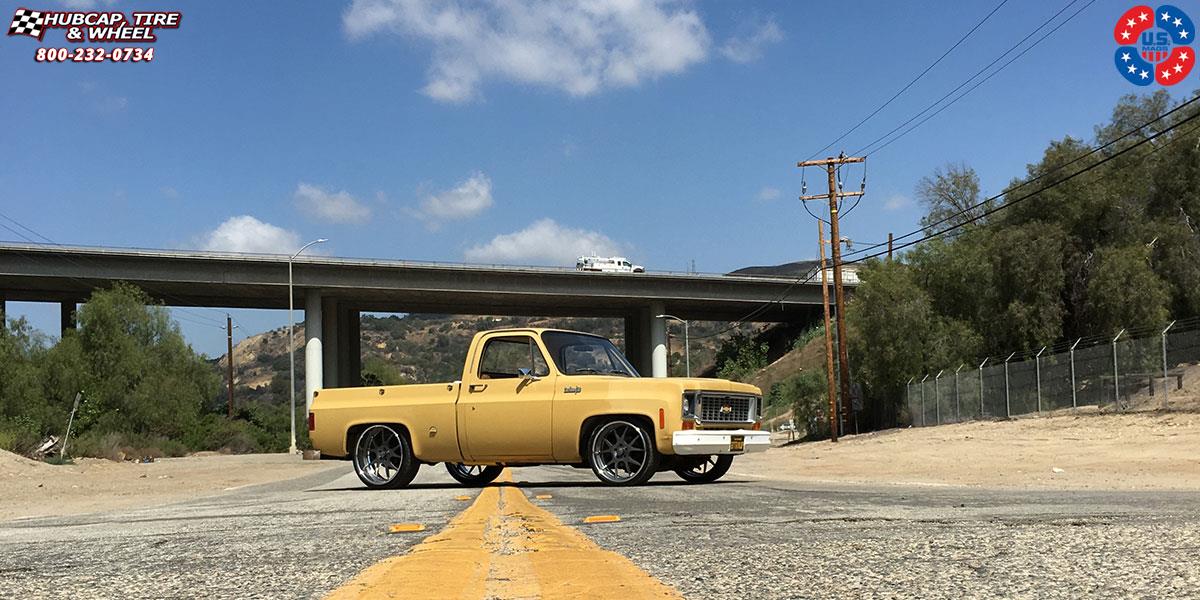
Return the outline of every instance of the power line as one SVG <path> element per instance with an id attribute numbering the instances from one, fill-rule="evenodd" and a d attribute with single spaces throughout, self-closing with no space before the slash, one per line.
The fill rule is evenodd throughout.
<path id="1" fill-rule="evenodd" d="M 178 306 L 170 307 L 179 312 L 190 314 L 199 319 L 206 321 L 208 323 L 199 323 L 195 321 L 188 321 L 194 324 L 202 324 L 206 326 L 213 326 L 223 328 L 224 324 L 212 317 Z M 0 217 L 45 241 L 53 245 L 61 246 L 62 245 L 2 212 L 0 212 Z M 43 243 L 33 239 L 12 228 L 0 223 L 0 226 L 28 242 L 35 244 Z M 140 286 L 150 292 L 156 293 L 162 298 L 182 303 L 181 299 L 156 290 L 148 285 Z M 84 267 L 75 258 L 66 257 L 67 261 L 77 266 Z M 72 277 L 70 279 L 88 287 L 92 287 L 82 280 Z M 182 317 L 178 313 L 176 317 Z M 84 261 L 88 259 L 81 257 Z"/>
<path id="2" fill-rule="evenodd" d="M 894 247 L 897 250 L 914 245 L 935 237 L 950 235 L 958 236 L 965 232 L 954 232 L 963 226 L 1036 195 L 1093 169 L 1163 135 L 1200 116 L 1200 112 L 1184 119 L 1113 154 L 1060 180 L 1050 183 L 1019 198 L 999 206 L 960 224 L 955 225 L 937 233 Z M 1105 144 L 1095 148 L 1087 153 L 1032 179 L 1012 187 L 975 205 L 957 214 L 944 218 L 931 226 L 936 226 L 966 212 L 1046 177 L 1062 169 L 1104 149 L 1200 100 L 1200 95 L 1155 118 L 1134 128 Z M 779 298 L 764 303 L 727 327 L 714 333 L 692 337 L 698 339 L 719 336 L 738 327 L 777 304 L 782 303 L 796 286 L 812 282 L 820 272 L 819 268 L 806 276 L 795 279 L 784 289 Z M 858 259 L 846 261 L 842 264 L 854 264 L 885 255 L 886 251 L 869 255 Z M 923 230 L 917 230 L 894 239 L 902 239 L 919 233 Z M 1194 131 L 1200 130 L 1200 125 L 1180 134 L 1184 136 Z M 883 244 L 877 244 L 872 247 L 878 247 Z"/>
<path id="3" fill-rule="evenodd" d="M 1200 117 L 1200 111 L 1164 129 L 1075 172 L 1063 178 L 1017 198 L 1006 202 L 944 229 L 915 240 L 896 246 L 897 250 L 912 246 L 931 239 L 941 236 L 1024 201 L 1103 165 L 1165 134 L 1174 130 L 1184 124 Z M 844 264 L 852 264 L 879 257 L 887 253 L 876 253 L 850 261 Z M 977 208 L 983 203 L 978 203 L 971 208 Z M 994 195 L 990 200 L 999 197 Z"/>
<path id="4" fill-rule="evenodd" d="M 1050 176 L 1099 152 L 1106 150 L 1132 135 L 1136 134 L 1199 101 L 1200 95 L 1182 103 L 1170 110 L 1125 132 L 1121 135 L 1101 145 L 1097 146 L 1067 162 L 1050 169 L 1037 176 L 1012 186 L 971 206 L 942 218 L 922 228 L 895 237 L 893 241 L 898 241 L 908 238 L 962 216 L 975 209 L 997 200 L 1006 195 Z M 864 253 L 874 248 L 884 245 L 883 243 L 847 253 L 848 256 Z"/>
<path id="5" fill-rule="evenodd" d="M 1079 0 L 1070 0 L 1066 5 L 1019 41 L 997 57 L 987 65 L 977 71 L 973 75 L 910 118 L 870 143 L 855 151 L 854 154 L 871 155 L 904 136 L 941 112 L 1006 68 L 1016 60 L 1048 38 L 1053 33 L 1070 21 L 1096 1 L 1091 0 L 1021 52 L 986 77 L 909 129 L 879 147 L 871 149 L 877 144 L 921 117 L 967 85 L 1018 48 L 1065 12 Z"/>
<path id="6" fill-rule="evenodd" d="M 837 138 L 808 157 L 808 159 L 812 159 L 833 146 L 855 131 L 889 105 L 921 79 L 957 48 L 998 11 L 1002 7 L 1006 4 L 1008 0 L 1002 0 L 994 8 L 971 28 L 956 42 L 940 56 L 886 101 L 852 127 L 844 132 Z"/>

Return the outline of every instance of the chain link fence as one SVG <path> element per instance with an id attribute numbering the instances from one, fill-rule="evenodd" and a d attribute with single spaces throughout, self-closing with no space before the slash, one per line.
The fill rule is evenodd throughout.
<path id="1" fill-rule="evenodd" d="M 1200 318 L 1172 323 L 1160 329 L 1121 332 L 1110 338 L 1084 338 L 1031 353 L 989 358 L 975 365 L 964 365 L 909 380 L 906 386 L 907 421 L 915 427 L 981 419 L 1059 413 L 1083 408 L 1102 411 L 1200 410 Z"/>

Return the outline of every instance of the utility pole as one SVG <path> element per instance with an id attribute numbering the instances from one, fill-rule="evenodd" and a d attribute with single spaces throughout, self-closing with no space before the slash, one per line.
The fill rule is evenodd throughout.
<path id="1" fill-rule="evenodd" d="M 852 410 L 852 406 L 847 406 L 850 402 L 850 382 L 845 321 L 845 305 L 843 284 L 838 213 L 838 203 L 843 198 L 864 195 L 864 190 L 853 192 L 842 192 L 837 177 L 838 167 L 844 164 L 865 162 L 865 157 L 848 157 L 841 153 L 838 157 L 798 162 L 797 167 L 818 166 L 826 168 L 828 179 L 828 194 L 822 195 L 800 196 L 801 201 L 828 198 L 830 215 L 831 242 L 836 308 L 838 358 L 840 375 L 840 387 L 844 410 Z"/>
<path id="2" fill-rule="evenodd" d="M 829 419 L 831 442 L 837 442 L 838 436 L 838 420 L 837 395 L 834 371 L 831 324 L 830 319 L 828 280 L 825 255 L 825 249 L 824 222 L 818 219 L 818 234 L 823 304 L 826 365 L 829 405 Z"/>
<path id="3" fill-rule="evenodd" d="M 227 312 L 227 409 L 227 418 L 233 419 L 233 395 L 234 379 L 233 358 L 232 325 L 231 317 Z"/>
<path id="4" fill-rule="evenodd" d="M 887 255 L 888 261 L 891 261 L 893 257 L 893 235 L 890 231 L 888 234 L 887 251 Z"/>

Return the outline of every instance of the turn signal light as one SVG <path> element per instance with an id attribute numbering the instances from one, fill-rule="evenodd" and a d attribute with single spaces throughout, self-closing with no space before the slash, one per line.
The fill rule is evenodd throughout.
<path id="1" fill-rule="evenodd" d="M 313 432 L 315 429 L 315 417 L 314 413 L 310 412 L 309 411 L 307 419 L 308 431 Z"/>
<path id="2" fill-rule="evenodd" d="M 755 422 L 752 427 L 753 428 L 751 429 L 756 431 L 761 429 L 761 422 Z"/>
<path id="3" fill-rule="evenodd" d="M 659 429 L 665 429 L 665 412 L 663 408 L 660 408 L 658 412 L 659 420 Z"/>
<path id="4" fill-rule="evenodd" d="M 682 420 L 682 430 L 693 430 L 695 427 L 695 422 L 691 420 Z"/>

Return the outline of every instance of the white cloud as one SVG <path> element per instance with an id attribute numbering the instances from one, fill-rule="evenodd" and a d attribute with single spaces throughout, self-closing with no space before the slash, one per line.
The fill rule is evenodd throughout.
<path id="1" fill-rule="evenodd" d="M 169 199 L 178 199 L 180 195 L 179 191 L 173 187 L 169 186 L 165 186 L 160 188 L 160 193 L 165 197 Z"/>
<path id="2" fill-rule="evenodd" d="M 358 201 L 345 191 L 331 192 L 317 186 L 300 182 L 294 194 L 295 204 L 302 211 L 315 220 L 330 223 L 364 223 L 371 217 L 371 209 Z"/>
<path id="3" fill-rule="evenodd" d="M 300 248 L 300 238 L 297 233 L 261 221 L 249 215 L 230 217 L 215 229 L 202 236 L 199 245 L 203 250 L 230 252 L 288 254 Z"/>
<path id="4" fill-rule="evenodd" d="M 547 218 L 535 222 L 525 229 L 513 233 L 498 235 L 488 243 L 471 247 L 464 252 L 466 260 L 473 262 L 511 264 L 573 265 L 578 257 L 593 253 L 601 255 L 621 254 L 623 246 L 600 232 L 563 226 Z"/>
<path id="5" fill-rule="evenodd" d="M 765 202 L 773 201 L 779 198 L 781 194 L 780 190 L 774 187 L 766 186 L 759 191 L 757 196 L 758 200 Z"/>
<path id="6" fill-rule="evenodd" d="M 761 58 L 766 46 L 781 41 L 783 37 L 783 33 L 774 20 L 769 19 L 760 22 L 744 26 L 744 33 L 730 37 L 719 49 L 720 53 L 729 60 L 739 63 L 749 63 Z"/>
<path id="7" fill-rule="evenodd" d="M 892 194 L 884 203 L 884 209 L 887 211 L 897 211 L 908 207 L 912 202 L 910 198 L 901 194 Z"/>
<path id="8" fill-rule="evenodd" d="M 343 16 L 343 28 L 352 40 L 382 32 L 395 33 L 432 44 L 432 59 L 423 93 L 438 101 L 464 102 L 478 97 L 484 80 L 497 80 L 557 89 L 574 96 L 588 96 L 605 89 L 629 87 L 649 79 L 681 72 L 706 58 L 710 44 L 708 31 L 697 12 L 664 0 L 594 0 L 587 2 L 514 2 L 476 3 L 438 2 L 431 0 L 354 0 Z"/>
<path id="9" fill-rule="evenodd" d="M 124 112 L 129 106 L 129 101 L 127 97 L 112 94 L 93 81 L 83 81 L 78 84 L 84 98 L 86 97 L 92 109 L 98 113 L 108 115 Z"/>
<path id="10" fill-rule="evenodd" d="M 476 172 L 453 188 L 442 192 L 426 196 L 415 216 L 424 220 L 433 227 L 444 221 L 470 218 L 478 215 L 493 205 L 492 188 L 491 180 L 484 173 Z"/>

